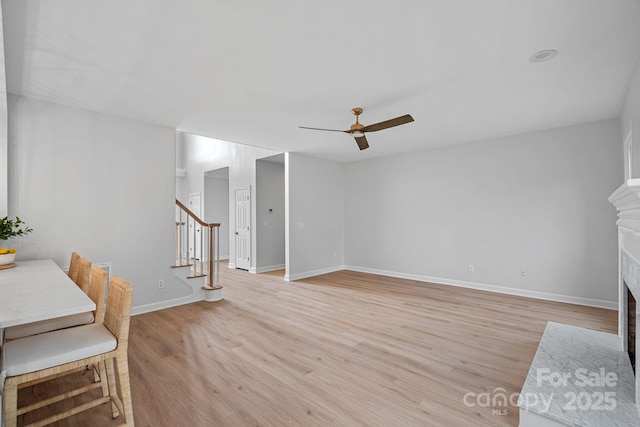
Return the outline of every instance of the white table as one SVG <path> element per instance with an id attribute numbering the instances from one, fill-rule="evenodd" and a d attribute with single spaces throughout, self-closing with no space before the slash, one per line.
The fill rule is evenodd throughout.
<path id="1" fill-rule="evenodd" d="M 96 310 L 95 303 L 57 266 L 53 260 L 17 261 L 17 266 L 9 269 L 0 270 L 0 329 L 27 323 Z"/>

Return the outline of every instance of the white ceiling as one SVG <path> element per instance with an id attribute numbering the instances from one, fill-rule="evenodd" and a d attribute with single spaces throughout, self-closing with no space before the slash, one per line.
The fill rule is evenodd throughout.
<path id="1" fill-rule="evenodd" d="M 424 149 L 619 116 L 640 52 L 640 2 L 636 0 L 424 0 L 325 0 L 321 2 L 286 0 L 40 0 L 2 0 L 8 92 L 113 115 L 174 127 L 180 130 L 234 142 L 285 151 L 301 152 L 340 161 L 350 161 Z M 352 107 L 364 107 L 361 123 L 370 124 L 409 113 L 416 122 L 367 135 L 370 149 L 360 152 L 350 136 L 338 133 L 302 130 L 298 126 L 345 129 L 353 122 Z M 530 63 L 529 56 L 542 49 L 558 49 L 558 56 L 550 62 Z"/>

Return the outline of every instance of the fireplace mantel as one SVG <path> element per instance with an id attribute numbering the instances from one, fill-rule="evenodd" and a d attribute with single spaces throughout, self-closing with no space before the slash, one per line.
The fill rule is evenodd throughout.
<path id="1" fill-rule="evenodd" d="M 617 224 L 621 229 L 620 231 L 632 232 L 636 238 L 640 239 L 640 179 L 629 179 L 616 190 L 608 199 L 611 204 L 613 204 L 618 211 L 618 217 Z"/>

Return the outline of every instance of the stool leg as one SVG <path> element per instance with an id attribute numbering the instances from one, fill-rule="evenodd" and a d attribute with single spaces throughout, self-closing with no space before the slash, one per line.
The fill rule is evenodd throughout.
<path id="1" fill-rule="evenodd" d="M 16 427 L 17 423 L 17 393 L 18 391 L 17 384 L 14 378 L 6 378 L 4 385 L 3 397 L 4 405 L 4 427 Z"/>
<path id="2" fill-rule="evenodd" d="M 108 379 L 107 366 L 106 361 L 101 361 L 94 365 L 94 368 L 98 377 L 96 381 L 100 381 L 102 388 L 102 393 L 103 397 L 107 397 L 111 395 L 110 394 Z M 110 399 L 110 403 L 112 412 L 112 418 L 117 418 L 120 413 L 113 399 Z"/>
<path id="3" fill-rule="evenodd" d="M 125 422 L 127 426 L 134 426 L 133 412 L 131 396 L 130 383 L 127 354 L 126 353 L 118 355 L 116 358 L 118 372 L 118 376 L 121 392 L 121 397 L 124 409 Z"/>
<path id="4" fill-rule="evenodd" d="M 105 373 L 107 377 L 110 399 L 111 406 L 112 410 L 112 417 L 115 418 L 119 416 L 120 412 L 121 401 L 118 393 L 116 379 L 115 374 L 115 370 L 113 358 L 106 360 L 104 362 Z"/>

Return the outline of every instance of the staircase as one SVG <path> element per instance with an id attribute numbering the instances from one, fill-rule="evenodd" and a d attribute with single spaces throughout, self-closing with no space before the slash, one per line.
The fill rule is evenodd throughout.
<path id="1" fill-rule="evenodd" d="M 203 281 L 202 291 L 204 299 L 208 301 L 218 301 L 222 299 L 222 287 L 219 283 L 219 223 L 205 223 L 176 198 L 175 254 L 176 262 L 171 268 L 182 270 L 177 276 L 184 277 L 187 281 L 199 279 Z"/>

